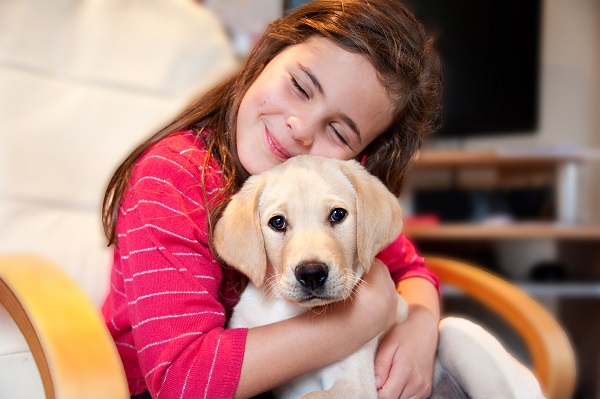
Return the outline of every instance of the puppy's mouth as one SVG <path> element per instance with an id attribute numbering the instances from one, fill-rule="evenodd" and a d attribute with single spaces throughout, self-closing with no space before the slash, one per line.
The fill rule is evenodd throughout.
<path id="1" fill-rule="evenodd" d="M 336 292 L 333 293 L 325 288 L 322 290 L 307 290 L 297 286 L 298 285 L 294 285 L 287 288 L 279 287 L 277 290 L 280 296 L 287 301 L 306 308 L 312 308 L 325 305 L 342 300 L 346 299 L 342 293 Z"/>
<path id="2" fill-rule="evenodd" d="M 323 306 L 343 299 L 340 298 L 327 296 L 321 296 L 313 295 L 297 301 L 296 302 L 303 307 L 312 308 L 319 306 Z"/>
<path id="3" fill-rule="evenodd" d="M 312 308 L 329 304 L 347 299 L 351 293 L 350 291 L 347 296 L 345 292 L 335 292 L 333 293 L 325 288 L 322 292 L 318 291 L 297 290 L 293 293 L 286 292 L 281 294 L 287 301 L 295 303 L 300 306 L 307 308 Z"/>

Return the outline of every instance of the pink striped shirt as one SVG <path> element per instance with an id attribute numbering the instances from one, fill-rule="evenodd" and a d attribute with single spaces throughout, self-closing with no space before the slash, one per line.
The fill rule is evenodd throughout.
<path id="1" fill-rule="evenodd" d="M 235 271 L 222 268 L 211 255 L 208 244 L 206 207 L 221 196 L 224 183 L 220 165 L 210 156 L 205 167 L 207 152 L 203 142 L 192 131 L 173 134 L 151 147 L 137 162 L 121 207 L 116 228 L 119 246 L 115 247 L 110 291 L 102 309 L 106 323 L 114 339 L 123 363 L 132 395 L 148 391 L 156 398 L 233 398 L 239 380 L 247 329 L 225 329 L 227 318 L 238 298 L 241 278 Z M 413 246 L 403 235 L 377 256 L 388 265 L 395 281 L 414 276 L 426 278 L 439 287 L 437 278 L 425 269 L 422 258 L 416 254 Z"/>

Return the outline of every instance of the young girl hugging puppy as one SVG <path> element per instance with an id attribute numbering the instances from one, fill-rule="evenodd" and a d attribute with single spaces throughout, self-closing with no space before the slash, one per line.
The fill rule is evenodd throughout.
<path id="1" fill-rule="evenodd" d="M 400 194 L 404 171 L 427 135 L 437 129 L 441 100 L 441 69 L 431 40 L 415 17 L 396 0 L 316 0 L 296 9 L 271 24 L 237 73 L 194 102 L 169 124 L 134 150 L 114 173 L 104 197 L 103 222 L 108 241 L 115 247 L 110 291 L 101 310 L 122 359 L 132 397 L 175 398 L 247 398 L 263 393 L 297 376 L 346 357 L 383 331 L 388 331 L 378 349 L 374 366 L 379 398 L 425 398 L 430 394 L 439 322 L 439 286 L 437 278 L 429 272 L 412 244 L 403 235 L 379 254 L 350 301 L 334 304 L 318 315 L 308 313 L 278 323 L 250 329 L 226 329 L 228 318 L 245 284 L 245 277 L 216 261 L 210 244 L 213 226 L 224 206 L 246 179 L 300 154 L 358 160 L 396 195 Z M 409 304 L 409 319 L 401 324 L 395 325 L 397 288 Z"/>

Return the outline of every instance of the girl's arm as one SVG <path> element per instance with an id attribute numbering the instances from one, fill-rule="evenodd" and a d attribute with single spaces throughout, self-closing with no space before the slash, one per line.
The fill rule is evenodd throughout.
<path id="1" fill-rule="evenodd" d="M 276 387 L 296 376 L 321 367 L 343 358 L 354 352 L 378 334 L 392 326 L 396 318 L 397 295 L 388 270 L 384 264 L 379 261 L 375 261 L 369 273 L 364 276 L 355 296 L 344 302 L 329 306 L 321 313 L 317 314 L 310 312 L 285 321 L 266 326 L 250 329 L 247 336 L 245 353 L 240 379 L 236 393 L 236 398 L 246 398 Z"/>
<path id="2" fill-rule="evenodd" d="M 400 281 L 397 288 L 409 305 L 409 317 L 404 323 L 396 324 L 386 335 L 380 345 L 375 362 L 376 381 L 380 398 L 424 398 L 430 395 L 433 376 L 433 368 L 438 339 L 438 324 L 440 315 L 439 298 L 438 290 L 431 282 L 423 278 L 415 277 Z"/>
<path id="3" fill-rule="evenodd" d="M 425 268 L 424 259 L 418 255 L 413 244 L 404 236 L 400 235 L 397 240 L 377 255 L 388 267 L 400 293 L 409 304 L 409 317 L 404 323 L 396 325 L 389 331 L 380 345 L 376 359 L 376 377 L 380 398 L 407 398 L 411 397 L 420 398 L 429 397 L 433 378 L 433 365 L 438 339 L 438 325 L 440 313 L 439 300 L 439 279 Z"/>

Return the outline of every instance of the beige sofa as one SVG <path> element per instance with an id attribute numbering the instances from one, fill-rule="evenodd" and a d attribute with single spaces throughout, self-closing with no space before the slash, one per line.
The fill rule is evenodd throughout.
<path id="1" fill-rule="evenodd" d="M 234 51 L 218 20 L 211 12 L 192 0 L 52 0 L 13 0 L 0 2 L 0 253 L 36 253 L 59 265 L 82 289 L 95 306 L 99 307 L 108 288 L 108 272 L 111 261 L 111 250 L 106 247 L 100 221 L 100 207 L 104 189 L 113 170 L 133 146 L 170 119 L 194 96 L 209 88 L 237 67 Z M 10 398 L 44 398 L 41 382 L 25 340 L 4 309 L 0 306 L 0 396 Z"/>

